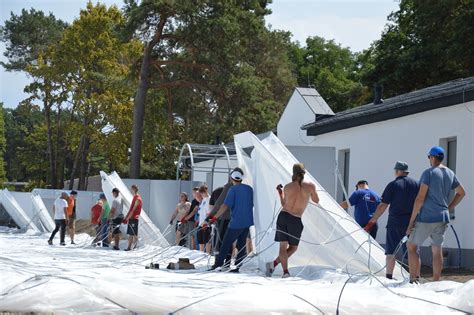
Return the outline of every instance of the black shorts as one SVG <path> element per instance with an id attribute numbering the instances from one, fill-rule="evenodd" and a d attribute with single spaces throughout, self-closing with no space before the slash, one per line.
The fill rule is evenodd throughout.
<path id="1" fill-rule="evenodd" d="M 277 229 L 275 236 L 275 242 L 287 242 L 293 246 L 298 246 L 302 233 L 304 226 L 303 226 L 301 218 L 294 216 L 287 212 L 282 211 L 279 215 L 276 223 Z"/>
<path id="2" fill-rule="evenodd" d="M 112 219 L 112 234 L 114 235 L 121 234 L 120 227 L 121 224 L 123 220 L 123 215 L 119 215 L 118 217 Z"/>
<path id="3" fill-rule="evenodd" d="M 211 234 L 211 228 L 209 227 L 205 228 L 207 229 L 200 228 L 197 233 L 198 244 L 206 244 L 209 242 Z"/>
<path id="4" fill-rule="evenodd" d="M 138 229 L 139 223 L 138 219 L 130 219 L 128 222 L 127 234 L 131 236 L 137 236 L 138 234 Z"/>

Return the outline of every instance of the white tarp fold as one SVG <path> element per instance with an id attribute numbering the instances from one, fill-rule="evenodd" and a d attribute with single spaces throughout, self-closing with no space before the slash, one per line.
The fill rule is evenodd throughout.
<path id="1" fill-rule="evenodd" d="M 110 205 L 112 205 L 113 198 L 112 191 L 113 187 L 119 189 L 122 198 L 124 202 L 123 214 L 126 215 L 128 211 L 133 198 L 132 194 L 121 179 L 119 175 L 115 172 L 114 172 L 109 175 L 102 171 L 100 173 L 102 185 L 102 189 Z M 153 245 L 161 247 L 167 247 L 169 244 L 160 231 L 148 216 L 144 209 L 142 209 L 139 222 L 139 244 Z"/>
<path id="2" fill-rule="evenodd" d="M 305 178 L 315 183 L 317 188 L 320 200 L 319 205 L 310 203 L 305 212 L 302 219 L 305 226 L 298 251 L 290 260 L 290 266 L 300 266 L 315 265 L 339 268 L 352 274 L 359 272 L 375 272 L 380 274 L 384 273 L 385 259 L 384 252 L 380 245 L 367 234 L 338 204 L 308 172 Z M 286 148 L 273 133 L 265 134 L 260 141 L 252 132 L 246 132 L 234 136 L 239 162 L 245 173 L 245 181 L 254 187 L 255 220 L 259 266 L 262 270 L 266 262 L 272 261 L 278 255 L 278 245 L 274 241 L 276 221 L 280 208 L 280 203 L 276 188 L 277 184 L 285 184 L 291 181 L 291 175 L 292 165 L 298 161 Z M 401 275 L 398 267 L 395 275 Z"/>
<path id="3" fill-rule="evenodd" d="M 27 230 L 29 229 L 35 232 L 40 232 L 41 230 L 37 226 L 34 221 L 39 222 L 39 217 L 35 216 L 31 218 L 28 216 L 8 190 L 9 189 L 5 189 L 0 192 L 0 201 L 8 213 L 18 226 L 22 229 Z"/>
<path id="4" fill-rule="evenodd" d="M 31 194 L 32 208 L 34 213 L 37 213 L 39 218 L 41 222 L 41 224 L 45 232 L 51 232 L 55 229 L 55 224 L 42 199 L 38 194 L 33 193 Z"/>

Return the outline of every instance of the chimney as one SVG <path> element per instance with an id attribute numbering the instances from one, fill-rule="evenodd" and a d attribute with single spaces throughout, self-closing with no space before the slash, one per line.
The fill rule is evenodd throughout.
<path id="1" fill-rule="evenodd" d="M 379 104 L 383 103 L 382 95 L 383 91 L 383 86 L 377 83 L 374 86 L 374 97 L 373 104 Z"/>

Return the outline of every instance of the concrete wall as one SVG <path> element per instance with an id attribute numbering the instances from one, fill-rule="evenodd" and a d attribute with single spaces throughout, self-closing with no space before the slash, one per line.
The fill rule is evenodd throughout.
<path id="1" fill-rule="evenodd" d="M 349 194 L 353 191 L 352 185 L 362 178 L 367 179 L 371 188 L 381 194 L 386 185 L 394 178 L 393 167 L 397 160 L 406 161 L 410 167 L 412 177 L 419 179 L 422 171 L 429 167 L 427 152 L 431 146 L 443 144 L 443 139 L 456 137 L 457 141 L 457 176 L 466 189 L 467 195 L 460 205 L 456 209 L 456 220 L 452 223 L 459 235 L 462 248 L 469 250 L 474 250 L 474 234 L 471 229 L 474 224 L 474 174 L 473 170 L 474 150 L 474 102 L 457 105 L 425 112 L 390 120 L 333 132 L 313 137 L 310 146 L 335 146 L 337 154 L 343 150 L 350 150 Z M 380 220 L 380 228 L 377 239 L 380 243 L 385 243 L 385 228 L 387 213 Z M 445 246 L 449 248 L 457 248 L 457 244 L 453 233 L 448 230 Z M 473 257 L 466 254 L 465 264 L 474 265 Z M 284 131 L 280 131 L 278 136 L 285 138 Z"/>
<path id="2" fill-rule="evenodd" d="M 327 192 L 333 196 L 335 196 L 336 188 L 336 176 L 335 169 L 336 165 L 335 162 L 336 152 L 334 147 L 320 147 L 298 146 L 291 146 L 286 146 L 292 154 L 301 162 L 304 163 L 306 168 L 324 188 Z"/>
<path id="3" fill-rule="evenodd" d="M 168 228 L 169 222 L 173 212 L 179 199 L 179 195 L 181 191 L 187 192 L 191 199 L 190 188 L 193 186 L 188 182 L 183 180 L 180 184 L 178 181 L 170 180 L 145 180 L 123 179 L 124 182 L 129 188 L 133 183 L 139 187 L 139 192 L 142 196 L 144 209 L 154 224 L 163 232 Z M 171 243 L 175 241 L 175 234 L 171 232 L 164 237 Z"/>

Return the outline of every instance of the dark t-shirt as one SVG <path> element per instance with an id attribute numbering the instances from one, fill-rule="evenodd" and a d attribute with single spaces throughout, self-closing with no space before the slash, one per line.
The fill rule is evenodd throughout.
<path id="1" fill-rule="evenodd" d="M 371 218 L 375 212 L 377 207 L 380 202 L 380 197 L 373 191 L 369 189 L 358 189 L 350 196 L 349 200 L 350 204 L 354 206 L 355 209 L 354 214 L 356 222 L 361 226 L 365 226 Z"/>
<path id="2" fill-rule="evenodd" d="M 415 180 L 406 176 L 400 176 L 387 185 L 382 195 L 382 202 L 390 205 L 388 222 L 386 227 L 390 227 L 398 225 L 408 225 L 413 210 L 413 206 L 419 190 L 419 183 Z"/>
<path id="3" fill-rule="evenodd" d="M 216 202 L 221 194 L 223 190 L 223 187 L 218 187 L 220 188 L 216 188 L 211 194 L 210 201 L 209 205 L 214 206 Z"/>
<path id="4" fill-rule="evenodd" d="M 195 207 L 199 207 L 200 202 L 195 199 L 193 199 L 191 203 L 190 209 L 187 215 L 188 215 L 193 211 Z M 195 222 L 195 216 L 193 216 L 187 221 L 191 222 Z"/>

